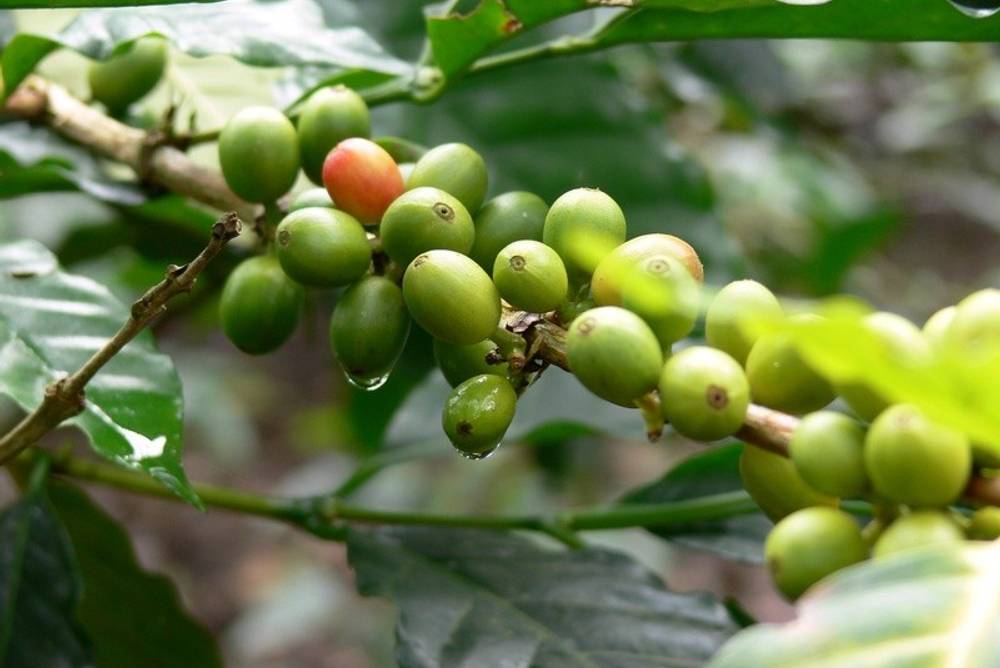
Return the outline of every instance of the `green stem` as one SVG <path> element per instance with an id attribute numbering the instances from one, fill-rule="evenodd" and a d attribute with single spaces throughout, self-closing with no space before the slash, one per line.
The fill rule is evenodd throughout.
<path id="1" fill-rule="evenodd" d="M 468 76 L 479 74 L 494 70 L 518 65 L 542 59 L 585 53 L 603 48 L 602 44 L 592 37 L 574 37 L 570 36 L 545 43 L 491 56 L 481 58 L 472 65 L 467 72 Z"/>
<path id="2" fill-rule="evenodd" d="M 505 530 L 517 529 L 544 532 L 573 547 L 580 547 L 583 543 L 574 535 L 573 531 L 652 527 L 662 528 L 700 521 L 716 520 L 754 512 L 758 509 L 745 492 L 718 494 L 695 499 L 664 503 L 587 508 L 564 512 L 555 518 L 538 515 L 501 515 L 491 516 L 457 515 L 375 509 L 346 504 L 336 497 L 305 498 L 299 499 L 283 498 L 203 484 L 194 484 L 194 489 L 206 506 L 287 522 L 325 538 L 342 539 L 341 523 L 408 525 Z M 151 477 L 110 464 L 58 454 L 52 459 L 52 473 L 177 502 L 182 501 Z"/>

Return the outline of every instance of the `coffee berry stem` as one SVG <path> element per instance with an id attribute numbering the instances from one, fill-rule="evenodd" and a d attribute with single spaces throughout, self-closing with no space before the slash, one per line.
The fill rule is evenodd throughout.
<path id="1" fill-rule="evenodd" d="M 658 441 L 662 436 L 665 424 L 661 408 L 661 404 L 659 396 L 657 392 L 653 391 L 643 396 L 636 400 L 636 405 L 640 411 L 645 422 L 647 437 L 651 443 Z"/>

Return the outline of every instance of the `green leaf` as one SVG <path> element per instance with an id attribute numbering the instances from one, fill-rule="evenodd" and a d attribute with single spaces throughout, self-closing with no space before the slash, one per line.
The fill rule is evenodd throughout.
<path id="1" fill-rule="evenodd" d="M 187 3 L 191 2 L 206 3 L 222 2 L 222 0 L 8 0 L 5 6 L 15 9 L 50 9 L 96 7 L 132 7 L 146 5 L 161 5 Z"/>
<path id="2" fill-rule="evenodd" d="M 397 658 L 402 668 L 448 668 L 503 665 L 508 668 L 645 668 L 701 665 L 734 630 L 725 607 L 706 594 L 680 594 L 668 591 L 655 575 L 624 554 L 595 548 L 572 551 L 546 549 L 517 534 L 474 530 L 403 528 L 348 532 L 348 556 L 363 594 L 390 597 L 400 610 L 397 626 Z"/>
<path id="3" fill-rule="evenodd" d="M 739 472 L 739 460 L 743 445 L 735 443 L 716 447 L 687 458 L 660 478 L 625 495 L 620 502 L 624 504 L 647 504 L 696 499 L 703 496 L 744 491 Z M 753 512 L 719 521 L 699 522 L 690 525 L 648 529 L 653 533 L 677 544 L 716 553 L 726 558 L 752 563 L 763 563 L 763 544 L 772 524 L 761 512 Z M 748 506 L 755 507 L 748 496 Z"/>
<path id="4" fill-rule="evenodd" d="M 83 585 L 83 594 L 77 607 L 77 616 L 91 638 L 96 664 L 102 668 L 175 668 L 189 667 L 210 668 L 224 665 L 213 637 L 184 611 L 173 583 L 164 576 L 147 573 L 137 561 L 129 536 L 119 524 L 76 487 L 63 482 L 51 482 L 48 489 L 49 498 L 56 513 L 69 534 L 78 562 Z"/>
<path id="5" fill-rule="evenodd" d="M 36 408 L 48 384 L 60 376 L 76 370 L 119 329 L 129 316 L 129 310 L 112 296 L 107 289 L 89 279 L 59 271 L 55 256 L 34 241 L 21 241 L 0 246 L 0 391 L 9 395 L 27 411 Z M 95 376 L 86 389 L 87 401 L 83 412 L 68 422 L 82 428 L 99 454 L 129 468 L 145 471 L 188 502 L 201 505 L 187 481 L 180 461 L 183 407 L 180 382 L 170 358 L 156 351 L 152 335 L 146 330 L 133 340 Z"/>
<path id="6" fill-rule="evenodd" d="M 644 3 L 650 7 L 630 13 L 611 23 L 595 37 L 596 44 L 601 47 L 630 42 L 680 41 L 723 38 L 836 38 L 878 41 L 973 41 L 992 42 L 1000 38 L 1000 16 L 977 19 L 963 14 L 945 0 L 834 0 L 820 5 L 801 5 L 776 2 L 760 3 L 723 3 L 719 11 L 705 12 L 688 9 L 652 8 L 665 3 Z M 695 0 L 679 4 L 693 7 Z"/>
<path id="7" fill-rule="evenodd" d="M 972 440 L 975 448 L 991 459 L 1000 459 L 1000 386 L 995 381 L 1000 373 L 1000 350 L 988 359 L 964 349 L 941 348 L 924 364 L 909 364 L 886 353 L 884 343 L 864 325 L 863 318 L 869 311 L 868 307 L 845 298 L 827 300 L 817 311 L 823 318 L 790 321 L 778 326 L 790 336 L 812 365 L 830 380 L 839 383 L 861 382 L 895 403 L 909 403 L 917 405 L 933 419 L 966 433 Z"/>
<path id="8" fill-rule="evenodd" d="M 280 0 L 273 2 L 134 8 L 126 11 L 94 10 L 81 14 L 54 38 L 25 34 L 17 35 L 2 52 L 2 68 L 7 90 L 13 90 L 44 56 L 60 46 L 73 49 L 91 58 L 105 59 L 137 38 L 153 33 L 166 37 L 175 48 L 197 57 L 226 55 L 253 66 L 268 67 L 290 66 L 358 69 L 398 76 L 409 76 L 413 66 L 388 54 L 364 31 L 356 27 L 326 28 L 320 7 L 312 0 Z"/>
<path id="9" fill-rule="evenodd" d="M 799 618 L 784 626 L 764 625 L 743 631 L 728 643 L 709 665 L 713 668 L 789 668 L 803 666 L 830 668 L 939 668 L 990 668 L 1000 663 L 1000 542 L 963 544 L 914 550 L 847 569 L 829 578 L 799 602 Z"/>
<path id="10" fill-rule="evenodd" d="M 0 183 L 0 200 L 37 192 L 78 190 L 105 202 L 128 206 L 139 205 L 146 201 L 146 196 L 135 183 L 117 181 L 108 177 L 93 154 L 63 140 L 51 131 L 22 122 L 13 122 L 0 125 L 0 169 L 4 177 Z"/>
<path id="11" fill-rule="evenodd" d="M 30 668 L 48 666 L 64 666 L 68 668 L 92 667 L 87 639 L 74 618 L 74 609 L 78 599 L 80 587 L 70 544 L 62 528 L 50 511 L 44 495 L 44 488 L 40 483 L 0 515 L 0 665 L 12 668 Z"/>

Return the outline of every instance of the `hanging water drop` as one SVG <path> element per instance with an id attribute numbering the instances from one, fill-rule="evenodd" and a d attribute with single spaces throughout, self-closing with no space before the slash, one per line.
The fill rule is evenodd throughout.
<path id="1" fill-rule="evenodd" d="M 783 4 L 798 5 L 805 6 L 826 4 L 833 0 L 777 0 Z"/>
<path id="2" fill-rule="evenodd" d="M 384 385 L 387 381 L 390 374 L 385 374 L 381 376 L 373 377 L 357 376 L 345 371 L 345 377 L 352 386 L 367 392 L 375 391 Z"/>
<path id="3" fill-rule="evenodd" d="M 496 452 L 499 447 L 500 443 L 497 444 L 486 450 L 474 452 L 470 452 L 457 448 L 455 449 L 463 458 L 474 461 L 484 460 Z"/>
<path id="4" fill-rule="evenodd" d="M 1000 0 L 947 0 L 950 4 L 962 13 L 973 18 L 981 19 L 990 17 L 1000 12 Z"/>

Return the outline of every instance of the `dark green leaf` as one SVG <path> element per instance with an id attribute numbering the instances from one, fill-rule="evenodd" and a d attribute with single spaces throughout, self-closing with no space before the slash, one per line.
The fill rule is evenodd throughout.
<path id="1" fill-rule="evenodd" d="M 32 668 L 51 667 L 81 668 L 93 666 L 87 640 L 74 619 L 74 610 L 79 594 L 79 584 L 71 547 L 62 528 L 50 511 L 44 495 L 44 488 L 40 484 L 37 489 L 32 489 L 0 515 L 0 664 L 7 668 Z"/>
<path id="2" fill-rule="evenodd" d="M 688 458 L 657 480 L 630 492 L 621 499 L 622 503 L 646 504 L 695 499 L 700 497 L 744 490 L 739 473 L 739 457 L 743 447 L 740 443 L 716 447 Z M 653 533 L 679 544 L 716 553 L 728 558 L 759 564 L 763 561 L 763 543 L 772 525 L 760 512 L 720 520 L 659 529 L 650 529 Z"/>
<path id="3" fill-rule="evenodd" d="M 55 38 L 24 34 L 16 36 L 2 52 L 3 72 L 7 90 L 13 90 L 46 54 L 61 46 L 73 49 L 91 58 L 104 59 L 136 38 L 152 33 L 164 36 L 178 49 L 194 56 L 227 55 L 253 66 L 270 67 L 289 66 L 357 69 L 402 76 L 410 75 L 411 66 L 386 53 L 367 33 L 356 27 L 326 28 L 320 8 L 311 0 L 280 0 L 271 2 L 138 8 L 123 10 L 94 10 L 81 14 Z"/>
<path id="4" fill-rule="evenodd" d="M 1000 36 L 1000 16 L 977 19 L 960 12 L 946 0 L 834 0 L 815 6 L 779 3 L 728 3 L 731 8 L 708 12 L 689 9 L 640 9 L 611 24 L 597 36 L 597 43 L 602 46 L 633 42 L 670 41 L 723 38 L 840 38 L 879 41 L 996 41 Z M 679 3 L 646 3 L 673 6 Z M 694 7 L 693 0 L 684 4 Z"/>
<path id="5" fill-rule="evenodd" d="M 508 668 L 659 668 L 700 666 L 735 629 L 725 607 L 705 594 L 679 594 L 668 591 L 657 577 L 624 554 L 594 548 L 573 551 L 545 549 L 518 534 L 456 529 L 401 528 L 348 532 L 348 554 L 363 594 L 390 597 L 400 610 L 397 628 L 397 657 L 402 668 L 449 668 L 502 665 Z"/>
<path id="6" fill-rule="evenodd" d="M 15 197 L 36 192 L 78 190 L 108 203 L 130 206 L 141 204 L 147 197 L 135 183 L 117 181 L 108 177 L 93 154 L 63 140 L 51 131 L 22 122 L 0 124 L 0 172 L 4 173 L 0 185 L 0 199 Z"/>
<path id="7" fill-rule="evenodd" d="M 56 378 L 79 368 L 129 318 L 129 310 L 102 286 L 86 278 L 59 271 L 55 256 L 34 241 L 22 241 L 0 246 L 0 389 L 29 411 L 40 402 L 46 386 Z M 122 465 L 147 472 L 184 499 L 198 506 L 198 498 L 189 486 L 180 461 L 183 407 L 180 382 L 170 358 L 156 351 L 152 335 L 147 330 L 130 343 L 101 370 L 86 388 L 87 401 L 84 411 L 69 422 L 86 432 L 98 453 Z"/>
<path id="8" fill-rule="evenodd" d="M 831 668 L 915 668 L 920 667 L 991 668 L 1000 664 L 1000 543 L 971 543 L 945 545 L 909 551 L 852 567 L 831 576 L 799 602 L 799 619 L 785 625 L 763 625 L 741 632 L 727 644 L 710 664 L 710 668 L 777 668 L 799 666 Z"/>
<path id="9" fill-rule="evenodd" d="M 76 614 L 92 640 L 96 664 L 101 668 L 178 668 L 223 666 L 220 655 L 213 637 L 183 610 L 174 585 L 164 576 L 147 573 L 137 561 L 130 539 L 124 529 L 80 490 L 62 481 L 49 484 L 49 497 L 57 515 L 68 532 L 76 554 L 84 590 Z"/>

